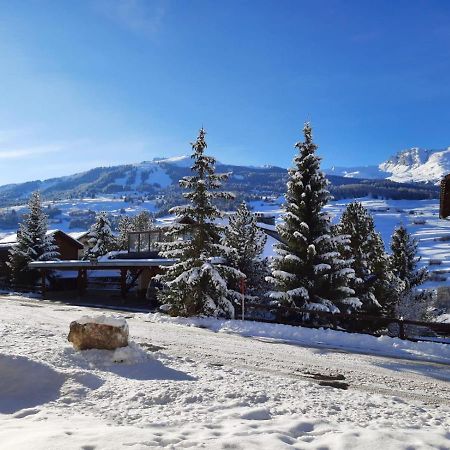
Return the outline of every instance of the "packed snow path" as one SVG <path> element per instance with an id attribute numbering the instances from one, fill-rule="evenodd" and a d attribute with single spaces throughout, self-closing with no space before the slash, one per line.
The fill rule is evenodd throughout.
<path id="1" fill-rule="evenodd" d="M 5 449 L 46 448 L 187 448 L 362 448 L 450 448 L 450 365 L 354 353 L 339 349 L 326 348 L 319 341 L 314 348 L 287 344 L 264 338 L 250 338 L 162 321 L 156 315 L 116 313 L 127 318 L 130 328 L 130 338 L 147 352 L 137 347 L 121 355 L 126 364 L 111 363 L 109 354 L 101 351 L 75 352 L 66 340 L 70 321 L 86 314 L 98 314 L 98 310 L 68 306 L 18 297 L 0 298 L 0 441 Z M 337 388 L 320 385 L 330 381 L 336 383 Z"/>

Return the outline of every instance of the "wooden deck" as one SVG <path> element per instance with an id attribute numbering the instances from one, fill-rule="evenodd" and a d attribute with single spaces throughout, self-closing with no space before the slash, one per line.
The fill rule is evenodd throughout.
<path id="1" fill-rule="evenodd" d="M 88 272 L 93 270 L 102 271 L 118 270 L 120 273 L 120 290 L 122 298 L 126 298 L 128 292 L 135 284 L 140 277 L 144 277 L 148 282 L 157 274 L 161 272 L 161 267 L 165 266 L 169 266 L 175 263 L 177 259 L 117 259 L 94 261 L 68 260 L 64 261 L 46 261 L 30 262 L 29 268 L 39 270 L 41 274 L 42 284 L 42 297 L 45 298 L 47 292 L 46 283 L 48 272 L 52 270 L 64 270 L 77 272 L 77 284 L 78 294 L 81 296 L 85 295 L 88 282 Z M 131 272 L 131 276 L 127 281 L 127 273 Z"/>

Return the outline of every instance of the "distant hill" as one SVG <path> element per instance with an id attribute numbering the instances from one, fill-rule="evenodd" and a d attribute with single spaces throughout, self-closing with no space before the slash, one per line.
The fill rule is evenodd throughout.
<path id="1" fill-rule="evenodd" d="M 177 181 L 182 177 L 189 174 L 192 161 L 189 155 L 171 158 L 162 158 L 135 164 L 95 168 L 88 171 L 64 177 L 0 186 L 0 207 L 24 203 L 33 191 L 39 189 L 45 199 L 54 200 L 75 199 L 108 195 L 118 197 L 135 196 L 139 195 L 149 199 L 159 199 L 161 208 L 165 209 L 180 201 L 180 191 Z M 367 196 L 400 199 L 415 199 L 438 198 L 438 189 L 434 186 L 414 183 L 402 184 L 383 179 L 361 179 L 356 177 L 328 174 L 331 192 L 336 198 L 361 197 Z M 230 165 L 217 163 L 217 171 L 232 173 L 225 189 L 235 192 L 240 200 L 266 196 L 281 195 L 286 191 L 287 169 L 274 166 L 257 167 Z"/>
<path id="2" fill-rule="evenodd" d="M 450 172 L 450 147 L 446 149 L 434 150 L 418 148 L 407 149 L 399 152 L 385 161 L 376 166 L 342 167 L 334 167 L 324 171 L 330 175 L 334 175 L 343 176 L 347 178 L 357 178 L 378 179 L 383 178 L 402 183 L 406 183 L 416 182 L 438 184 L 442 178 Z"/>

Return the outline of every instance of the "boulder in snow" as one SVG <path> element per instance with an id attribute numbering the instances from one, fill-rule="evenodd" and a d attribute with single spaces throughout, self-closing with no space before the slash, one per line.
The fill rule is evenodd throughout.
<path id="1" fill-rule="evenodd" d="M 125 319 L 102 316 L 91 317 L 85 316 L 75 321 L 71 322 L 68 339 L 77 350 L 100 349 L 114 350 L 117 348 L 128 346 L 128 325 Z"/>

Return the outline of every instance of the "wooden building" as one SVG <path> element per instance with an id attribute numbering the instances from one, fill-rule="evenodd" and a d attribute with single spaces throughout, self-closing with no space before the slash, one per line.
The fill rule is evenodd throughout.
<path id="1" fill-rule="evenodd" d="M 66 233 L 60 230 L 49 230 L 46 235 L 52 235 L 58 248 L 60 255 L 60 260 L 78 260 L 83 249 L 83 244 Z M 9 260 L 9 251 L 17 242 L 17 234 L 15 233 L 7 236 L 0 240 L 0 277 L 5 276 L 7 272 L 6 262 Z"/>
<path id="2" fill-rule="evenodd" d="M 440 218 L 446 218 L 450 216 L 450 173 L 441 181 L 440 190 L 440 210 L 439 212 Z"/>
<path id="3" fill-rule="evenodd" d="M 82 252 L 84 248 L 83 244 L 68 234 L 60 230 L 51 230 L 47 233 L 53 235 L 54 239 L 59 251 L 60 255 L 59 260 L 76 260 L 80 258 L 80 252 Z"/>

